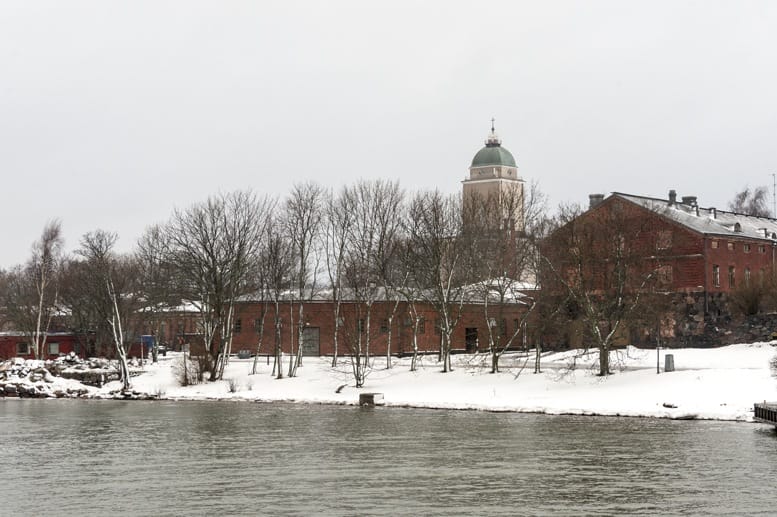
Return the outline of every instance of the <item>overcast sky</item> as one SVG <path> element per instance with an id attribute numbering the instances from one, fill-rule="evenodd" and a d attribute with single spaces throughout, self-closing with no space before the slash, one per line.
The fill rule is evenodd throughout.
<path id="1" fill-rule="evenodd" d="M 22 262 L 48 219 L 62 220 L 68 251 L 75 248 L 82 233 L 98 228 L 118 232 L 122 249 L 129 249 L 147 225 L 165 220 L 174 207 L 184 207 L 215 192 L 246 188 L 284 196 L 294 182 L 312 179 L 333 187 L 362 178 L 397 178 L 407 190 L 431 188 L 458 193 L 472 157 L 483 144 L 493 115 L 504 146 L 514 154 L 523 178 L 537 181 L 554 207 L 560 202 L 587 202 L 588 193 L 617 191 L 665 197 L 671 187 L 681 195 L 697 195 L 702 206 L 725 207 L 737 188 L 771 184 L 777 165 L 777 2 L 647 1 L 554 2 L 288 1 L 225 2 L 167 1 L 106 2 L 5 0 L 0 5 L 0 174 L 2 178 L 0 268 Z"/>

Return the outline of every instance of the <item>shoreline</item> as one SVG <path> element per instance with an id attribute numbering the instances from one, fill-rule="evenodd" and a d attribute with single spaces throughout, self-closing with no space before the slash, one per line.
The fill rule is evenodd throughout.
<path id="1" fill-rule="evenodd" d="M 275 403 L 359 406 L 359 393 L 382 393 L 382 407 L 558 415 L 753 422 L 755 402 L 777 399 L 777 374 L 770 365 L 777 354 L 776 342 L 733 345 L 712 349 L 681 349 L 661 350 L 661 355 L 671 353 L 678 368 L 674 371 L 656 374 L 656 351 L 628 347 L 613 355 L 613 375 L 598 378 L 595 368 L 599 357 L 594 353 L 571 363 L 575 350 L 543 355 L 541 374 L 526 368 L 526 355 L 504 356 L 499 373 L 490 374 L 484 355 L 456 355 L 452 372 L 442 373 L 435 359 L 423 358 L 414 372 L 409 370 L 409 358 L 392 359 L 392 368 L 386 368 L 384 358 L 377 358 L 362 388 L 355 388 L 347 356 L 334 368 L 330 358 L 306 357 L 296 377 L 277 379 L 271 375 L 273 365 L 261 361 L 253 375 L 253 359 L 230 359 L 222 380 L 181 386 L 178 377 L 182 355 L 173 353 L 134 372 L 132 379 L 133 396 L 126 398 L 119 395 L 121 384 L 115 380 L 99 388 L 60 378 L 37 383 L 39 391 L 33 390 L 33 382 L 14 380 L 10 382 L 26 382 L 20 392 L 30 390 L 32 395 L 90 400 L 125 400 L 140 399 L 179 402 L 198 401 Z"/>
<path id="2" fill-rule="evenodd" d="M 148 403 L 159 402 L 187 403 L 194 402 L 246 404 L 276 404 L 326 406 L 348 406 L 370 410 L 378 408 L 401 409 L 421 409 L 433 411 L 465 411 L 474 412 L 527 414 L 551 416 L 573 416 L 607 418 L 622 418 L 688 421 L 712 421 L 729 422 L 770 426 L 771 425 L 751 419 L 708 417 L 692 414 L 669 415 L 608 413 L 600 413 L 581 410 L 550 411 L 509 408 L 463 407 L 450 407 L 426 405 L 414 405 L 402 403 L 384 403 L 372 405 L 360 405 L 358 401 L 325 401 L 290 399 L 271 399 L 227 397 L 168 397 L 160 398 L 153 396 L 138 398 L 127 398 L 98 395 L 94 396 L 62 397 L 12 397 L 8 396 L 0 397 L 0 401 L 24 401 L 28 400 L 55 401 L 65 400 L 70 401 L 123 402 L 144 402 Z"/>

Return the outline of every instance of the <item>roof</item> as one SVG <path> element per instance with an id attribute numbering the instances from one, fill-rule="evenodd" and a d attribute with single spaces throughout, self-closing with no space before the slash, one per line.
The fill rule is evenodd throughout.
<path id="1" fill-rule="evenodd" d="M 489 165 L 500 166 L 505 166 L 516 167 L 516 164 L 513 155 L 506 149 L 500 145 L 487 145 L 477 152 L 472 161 L 472 167 L 489 166 Z"/>
<path id="2" fill-rule="evenodd" d="M 693 204 L 677 201 L 670 205 L 669 200 L 614 192 L 612 196 L 622 198 L 659 214 L 691 230 L 702 234 L 733 238 L 748 238 L 764 240 L 777 241 L 777 219 L 772 218 L 753 216 L 720 210 L 712 207 L 706 208 Z"/>

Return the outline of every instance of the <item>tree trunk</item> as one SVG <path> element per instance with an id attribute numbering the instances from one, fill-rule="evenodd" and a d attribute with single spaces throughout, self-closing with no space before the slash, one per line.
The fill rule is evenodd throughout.
<path id="1" fill-rule="evenodd" d="M 602 344 L 599 348 L 599 363 L 600 369 L 599 376 L 605 376 L 610 374 L 609 367 L 609 348 L 607 344 Z"/>

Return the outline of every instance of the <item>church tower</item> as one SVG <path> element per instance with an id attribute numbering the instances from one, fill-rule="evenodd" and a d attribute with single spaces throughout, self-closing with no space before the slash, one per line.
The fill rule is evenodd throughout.
<path id="1" fill-rule="evenodd" d="M 485 146 L 476 153 L 469 169 L 469 177 L 463 181 L 463 199 L 465 206 L 473 204 L 486 204 L 495 207 L 492 218 L 494 229 L 504 229 L 522 232 L 524 228 L 523 210 L 524 204 L 524 182 L 520 177 L 513 155 L 501 145 L 501 140 L 495 131 L 493 118 L 492 126 L 485 142 Z"/>

